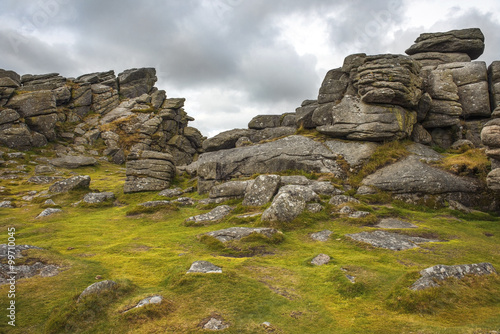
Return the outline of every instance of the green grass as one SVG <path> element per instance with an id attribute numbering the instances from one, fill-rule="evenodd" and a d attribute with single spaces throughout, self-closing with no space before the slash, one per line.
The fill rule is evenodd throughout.
<path id="1" fill-rule="evenodd" d="M 241 219 L 236 216 L 266 209 L 241 207 L 241 199 L 228 202 L 236 207 L 229 217 L 211 226 L 184 226 L 185 218 L 201 213 L 198 207 L 180 207 L 173 210 L 162 208 L 130 215 L 140 202 L 162 199 L 155 193 L 123 194 L 124 169 L 104 162 L 96 167 L 89 167 L 64 172 L 91 175 L 91 189 L 114 192 L 119 206 L 86 207 L 70 205 L 84 198 L 84 191 L 54 196 L 54 202 L 63 209 L 62 213 L 42 219 L 34 219 L 43 209 L 43 202 L 24 203 L 20 198 L 29 190 L 45 191 L 49 185 L 31 185 L 21 180 L 1 181 L 19 207 L 12 209 L 0 209 L 0 236 L 7 240 L 7 228 L 15 226 L 17 243 L 40 246 L 45 250 L 30 250 L 22 261 L 39 261 L 61 265 L 61 272 L 55 277 L 37 277 L 18 281 L 16 295 L 16 328 L 9 327 L 5 319 L 0 321 L 0 333 L 201 333 L 200 323 L 215 313 L 231 325 L 224 333 L 269 333 L 261 324 L 268 321 L 277 333 L 484 333 L 500 328 L 500 278 L 492 276 L 445 282 L 443 287 L 414 293 L 408 289 L 422 269 L 438 264 L 446 265 L 489 262 L 500 270 L 500 221 L 497 215 L 479 212 L 465 214 L 449 209 L 438 210 L 393 201 L 386 195 L 359 198 L 364 202 L 355 208 L 372 212 L 368 220 L 355 220 L 336 215 L 324 199 L 325 210 L 319 214 L 304 213 L 291 223 L 275 226 L 284 232 L 283 237 L 271 241 L 256 235 L 225 245 L 201 235 L 207 232 L 234 226 L 261 226 L 259 218 Z M 418 229 L 400 232 L 414 235 L 438 237 L 446 242 L 424 244 L 420 248 L 398 252 L 375 248 L 349 240 L 345 234 L 374 230 L 368 225 L 376 217 L 394 217 L 404 219 L 418 225 Z M 96 280 L 96 275 L 119 282 L 119 288 L 98 298 L 92 296 L 79 303 L 75 302 L 80 293 Z M 223 274 L 185 274 L 193 261 L 207 260 L 223 268 Z M 164 296 L 164 304 L 125 312 L 143 298 L 157 294 Z M 311 240 L 308 234 L 325 229 L 333 231 L 330 240 L 324 243 Z M 333 259 L 326 265 L 317 268 L 309 263 L 319 253 L 328 254 Z M 375 165 L 404 155 L 404 145 L 395 149 L 399 153 L 377 158 Z M 0 286 L 0 305 L 7 305 L 7 286 Z M 176 184 L 185 187 L 193 184 L 193 180 L 183 177 L 176 180 Z M 355 284 L 349 283 L 342 268 L 357 279 Z"/>

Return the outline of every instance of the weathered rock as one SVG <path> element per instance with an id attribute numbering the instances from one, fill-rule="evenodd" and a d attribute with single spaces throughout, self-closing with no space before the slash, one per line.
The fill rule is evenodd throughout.
<path id="1" fill-rule="evenodd" d="M 411 136 L 411 140 L 417 143 L 428 145 L 432 143 L 432 139 L 433 139 L 430 133 L 420 124 L 415 124 Z"/>
<path id="2" fill-rule="evenodd" d="M 262 129 L 279 127 L 281 122 L 281 115 L 260 115 L 256 116 L 249 122 L 248 127 L 250 129 L 262 130 Z"/>
<path id="3" fill-rule="evenodd" d="M 278 190 L 281 181 L 281 177 L 277 175 L 259 175 L 250 186 L 246 192 L 242 205 L 247 206 L 261 206 L 269 202 Z"/>
<path id="4" fill-rule="evenodd" d="M 405 51 L 407 54 L 412 55 L 419 53 L 426 52 L 459 53 L 465 53 L 472 59 L 478 58 L 484 51 L 484 36 L 479 28 L 472 28 L 470 29 L 456 30 L 440 33 L 426 33 L 422 34 L 416 39 L 415 44 Z"/>
<path id="5" fill-rule="evenodd" d="M 222 273 L 222 268 L 219 267 L 207 261 L 195 261 L 191 266 L 187 273 Z"/>
<path id="6" fill-rule="evenodd" d="M 489 67 L 488 69 L 489 85 L 491 101 L 492 117 L 500 117 L 500 61 L 494 61 Z"/>
<path id="7" fill-rule="evenodd" d="M 354 240 L 370 244 L 375 247 L 382 248 L 399 251 L 400 250 L 405 250 L 413 248 L 417 248 L 419 244 L 429 242 L 439 242 L 439 240 L 435 240 L 418 237 L 415 237 L 399 234 L 382 231 L 375 231 L 373 232 L 363 232 L 355 234 L 347 234 L 346 236 Z"/>
<path id="8" fill-rule="evenodd" d="M 12 278 L 12 274 L 7 274 L 11 272 L 15 272 L 15 277 L 16 281 L 20 279 L 26 278 L 30 278 L 38 275 L 42 277 L 52 277 L 58 274 L 59 267 L 55 265 L 40 263 L 42 262 L 36 262 L 31 265 L 18 265 L 10 266 L 7 264 L 0 264 L 0 285 L 11 283 L 8 279 Z"/>
<path id="9" fill-rule="evenodd" d="M 472 210 L 468 208 L 459 202 L 458 201 L 450 200 L 449 201 L 449 207 L 450 209 L 460 211 L 466 213 L 472 213 Z"/>
<path id="10" fill-rule="evenodd" d="M 235 240 L 239 240 L 252 234 L 255 233 L 262 235 L 266 237 L 271 238 L 276 234 L 281 234 L 281 232 L 273 228 L 261 228 L 239 227 L 232 227 L 225 229 L 206 233 L 206 235 L 213 237 L 222 242 L 226 242 Z"/>
<path id="11" fill-rule="evenodd" d="M 229 328 L 229 325 L 223 322 L 223 320 L 215 318 L 211 318 L 207 323 L 203 325 L 203 329 L 212 330 L 223 330 Z"/>
<path id="12" fill-rule="evenodd" d="M 164 189 L 157 195 L 169 198 L 176 197 L 181 195 L 185 192 L 180 188 L 176 188 L 172 189 Z"/>
<path id="13" fill-rule="evenodd" d="M 312 119 L 314 112 L 319 105 L 316 103 L 312 103 L 314 104 L 310 104 L 297 108 L 296 111 L 296 118 L 295 116 L 296 123 L 296 127 L 299 128 L 301 127 L 307 129 L 315 128 L 316 126 Z"/>
<path id="14" fill-rule="evenodd" d="M 128 98 L 133 98 L 138 97 L 146 93 L 150 93 L 154 85 L 157 80 L 156 74 L 156 70 L 153 68 L 141 68 L 139 69 L 130 69 L 123 72 L 118 75 L 118 79 L 120 91 L 122 95 Z"/>
<path id="15" fill-rule="evenodd" d="M 367 142 L 359 142 L 349 141 L 349 142 L 337 140 L 330 140 L 325 142 L 325 145 L 335 154 L 343 157 L 346 162 L 353 168 L 357 168 L 361 166 L 366 163 L 378 147 L 377 143 Z"/>
<path id="16" fill-rule="evenodd" d="M 110 87 L 116 90 L 118 89 L 117 83 L 117 79 L 113 70 L 109 70 L 111 71 L 101 72 L 91 73 L 83 75 L 77 78 L 78 83 L 83 82 L 91 84 L 97 84 L 97 83 L 105 85 Z"/>
<path id="17" fill-rule="evenodd" d="M 421 52 L 423 53 L 418 53 L 411 55 L 411 58 L 416 60 L 423 66 L 435 66 L 448 63 L 463 62 L 470 62 L 471 58 L 467 54 L 463 53 L 454 53 L 432 52 Z"/>
<path id="18" fill-rule="evenodd" d="M 117 283 L 111 280 L 107 280 L 103 281 L 97 282 L 89 286 L 82 292 L 78 298 L 77 302 L 78 302 L 83 298 L 90 295 L 98 295 L 104 292 L 116 289 L 119 285 Z"/>
<path id="19" fill-rule="evenodd" d="M 63 178 L 59 176 L 52 176 L 40 175 L 42 176 L 35 175 L 37 176 L 30 177 L 27 181 L 27 182 L 37 184 L 49 184 L 61 179 Z"/>
<path id="20" fill-rule="evenodd" d="M 301 196 L 295 196 L 289 193 L 283 193 L 275 197 L 270 207 L 263 212 L 261 220 L 273 222 L 274 221 L 283 222 L 287 222 L 291 221 L 303 212 L 306 206 L 306 202 L 304 200 Z"/>
<path id="21" fill-rule="evenodd" d="M 0 130 L 0 143 L 10 148 L 20 150 L 28 150 L 34 147 L 41 147 L 46 145 L 47 141 L 46 137 L 39 133 L 35 132 L 31 132 L 26 124 L 20 123 L 21 124 L 16 124 L 6 129 Z"/>
<path id="22" fill-rule="evenodd" d="M 20 116 L 15 110 L 11 109 L 4 109 L 0 111 L 0 125 L 6 124 L 7 123 L 11 123 L 16 121 L 20 119 Z"/>
<path id="23" fill-rule="evenodd" d="M 87 166 L 93 166 L 97 164 L 97 160 L 96 159 L 92 157 L 82 156 L 70 156 L 66 155 L 61 157 L 52 159 L 49 161 L 51 165 L 58 167 L 64 168 L 68 168 L 72 169 Z"/>
<path id="24" fill-rule="evenodd" d="M 433 149 L 431 147 L 416 143 L 414 143 L 407 146 L 406 149 L 421 160 L 428 162 L 441 160 L 444 157 Z"/>
<path id="25" fill-rule="evenodd" d="M 171 202 L 166 200 L 160 200 L 156 201 L 150 201 L 138 204 L 140 206 L 145 207 L 149 207 L 149 208 L 153 207 L 166 206 L 171 204 Z"/>
<path id="26" fill-rule="evenodd" d="M 217 151 L 225 149 L 230 149 L 235 147 L 235 145 L 239 138 L 244 137 L 249 137 L 253 134 L 254 130 L 244 129 L 235 129 L 223 132 L 211 138 L 205 140 L 202 145 L 204 152 L 210 152 Z"/>
<path id="27" fill-rule="evenodd" d="M 329 204 L 337 206 L 348 203 L 353 203 L 357 204 L 361 202 L 360 201 L 353 197 L 345 195 L 335 195 L 330 199 Z"/>
<path id="28" fill-rule="evenodd" d="M 62 212 L 62 210 L 57 208 L 47 208 L 39 214 L 36 218 L 41 218 L 45 217 L 50 216 L 56 213 Z"/>
<path id="29" fill-rule="evenodd" d="M 38 165 L 36 166 L 35 167 L 35 174 L 38 175 L 52 175 L 57 173 L 57 171 L 53 166 L 47 165 Z"/>
<path id="30" fill-rule="evenodd" d="M 104 192 L 100 193 L 89 193 L 84 196 L 83 201 L 87 203 L 92 204 L 102 203 L 106 201 L 114 199 L 115 197 L 114 193 L 110 192 Z"/>
<path id="31" fill-rule="evenodd" d="M 203 225 L 212 223 L 217 222 L 221 220 L 231 213 L 233 209 L 233 208 L 227 205 L 223 205 L 217 207 L 211 211 L 207 213 L 195 216 L 190 217 L 184 221 L 187 222 L 192 222 L 195 224 L 199 224 Z"/>
<path id="32" fill-rule="evenodd" d="M 25 117 L 25 123 L 29 126 L 31 130 L 36 131 L 40 133 L 45 136 L 49 140 L 56 140 L 56 134 L 54 129 L 57 122 L 58 118 L 57 114 L 54 113 L 32 117 Z"/>
<path id="33" fill-rule="evenodd" d="M 329 263 L 331 259 L 330 256 L 329 256 L 325 254 L 319 254 L 314 258 L 312 259 L 311 264 L 318 266 L 325 265 Z"/>
<path id="34" fill-rule="evenodd" d="M 328 71 L 325 77 L 319 90 L 318 101 L 319 104 L 323 104 L 331 102 L 336 102 L 341 100 L 345 93 L 347 89 L 349 82 L 349 75 L 343 72 L 343 68 L 331 69 L 333 70 Z"/>
<path id="35" fill-rule="evenodd" d="M 493 169 L 487 176 L 487 185 L 489 189 L 496 191 L 500 191 L 500 168 L 495 168 L 497 169 Z"/>
<path id="36" fill-rule="evenodd" d="M 173 163 L 173 158 L 170 154 L 151 151 L 138 151 L 130 153 L 127 158 L 126 171 L 127 178 L 124 187 L 124 192 L 126 193 L 146 191 L 158 191 L 168 188 L 175 172 L 175 167 Z"/>
<path id="37" fill-rule="evenodd" d="M 306 210 L 309 212 L 314 213 L 318 213 L 322 211 L 323 210 L 323 206 L 319 203 L 310 203 L 306 205 Z"/>
<path id="38" fill-rule="evenodd" d="M 375 225 L 374 226 L 374 227 L 388 229 L 402 229 L 413 228 L 417 228 L 418 226 L 408 222 L 402 221 L 398 219 L 392 218 L 385 218 Z"/>
<path id="39" fill-rule="evenodd" d="M 364 64 L 358 67 L 358 90 L 362 102 L 368 103 L 397 105 L 406 108 L 416 108 L 422 95 L 422 88 L 423 82 L 419 75 L 420 71 L 420 64 L 416 61 L 407 56 L 395 55 L 379 55 L 366 57 Z"/>
<path id="40" fill-rule="evenodd" d="M 491 263 L 476 263 L 478 264 L 456 265 L 452 266 L 438 265 L 420 271 L 421 278 L 416 281 L 410 288 L 412 290 L 422 290 L 433 287 L 438 287 L 439 285 L 437 281 L 443 281 L 449 278 L 453 278 L 462 279 L 466 276 L 470 275 L 479 276 L 497 274 L 497 272 Z"/>
<path id="41" fill-rule="evenodd" d="M 100 84 L 92 84 L 91 87 L 92 99 L 91 110 L 98 114 L 105 114 L 109 112 L 115 108 L 120 104 L 119 98 L 118 91 L 106 85 Z"/>
<path id="42" fill-rule="evenodd" d="M 302 185 L 306 186 L 310 184 L 311 182 L 307 177 L 300 175 L 293 175 L 291 176 L 281 176 L 281 182 L 280 186 L 291 185 Z"/>
<path id="43" fill-rule="evenodd" d="M 12 201 L 3 201 L 1 202 L 0 203 L 0 208 L 14 208 L 13 203 L 12 205 Z"/>
<path id="44" fill-rule="evenodd" d="M 464 193 L 473 193 L 477 191 L 479 187 L 474 180 L 463 177 L 459 177 L 421 162 L 417 157 L 410 156 L 396 163 L 383 168 L 365 178 L 361 183 L 364 185 L 375 187 L 383 191 L 389 191 L 395 193 L 419 193 L 432 194 L 453 193 L 457 192 Z"/>
<path id="45" fill-rule="evenodd" d="M 333 232 L 329 230 L 324 230 L 319 232 L 313 233 L 310 235 L 311 239 L 315 240 L 316 241 L 326 242 L 327 241 L 330 239 L 330 236 Z"/>
<path id="46" fill-rule="evenodd" d="M 213 187 L 210 191 L 209 196 L 211 198 L 243 198 L 252 185 L 254 180 L 249 180 L 247 181 L 229 181 Z"/>
<path id="47" fill-rule="evenodd" d="M 10 246 L 7 244 L 0 244 L 0 259 L 3 258 L 8 258 L 9 255 L 13 255 L 15 259 L 23 257 L 22 252 L 29 249 L 37 249 L 39 250 L 43 248 L 31 245 L 20 245 Z"/>
<path id="48" fill-rule="evenodd" d="M 351 213 L 350 213 L 348 217 L 351 218 L 357 219 L 360 218 L 364 218 L 370 215 L 370 212 L 364 211 L 355 211 Z"/>
<path id="49" fill-rule="evenodd" d="M 78 175 L 80 176 L 75 176 L 68 179 L 62 180 L 55 183 L 49 188 L 49 192 L 56 193 L 62 193 L 77 189 L 89 189 L 91 179 L 90 176 L 84 176 Z"/>
<path id="50" fill-rule="evenodd" d="M 483 145 L 487 146 L 486 154 L 490 157 L 496 159 L 500 159 L 500 118 L 495 118 L 485 124 L 481 132 L 481 139 Z"/>
<path id="51" fill-rule="evenodd" d="M 54 113 L 56 112 L 56 100 L 54 94 L 49 90 L 40 90 L 42 91 L 29 92 L 17 95 L 11 98 L 6 106 L 15 110 L 23 117 L 29 117 L 42 115 Z"/>
<path id="52" fill-rule="evenodd" d="M 313 191 L 310 187 L 306 186 L 298 185 L 287 185 L 280 188 L 277 195 L 278 196 L 284 193 L 290 194 L 290 195 L 294 197 L 298 197 L 302 199 L 306 202 L 319 202 L 320 198 L 317 193 Z"/>
<path id="53" fill-rule="evenodd" d="M 181 197 L 171 201 L 174 203 L 178 205 L 185 206 L 189 206 L 194 205 L 196 204 L 196 200 L 193 199 L 188 197 Z"/>
<path id="54" fill-rule="evenodd" d="M 336 162 L 335 157 L 324 145 L 313 140 L 302 136 L 291 136 L 279 140 L 249 147 L 243 147 L 221 151 L 201 154 L 197 162 L 194 163 L 189 167 L 197 170 L 200 178 L 207 180 L 222 180 L 241 175 L 251 176 L 256 173 L 273 173 L 286 170 L 303 170 L 311 172 L 321 172 L 330 173 L 342 178 L 344 174 Z"/>
<path id="55" fill-rule="evenodd" d="M 355 96 L 346 95 L 339 104 L 332 105 L 329 111 L 331 115 L 331 122 L 316 128 L 320 133 L 333 137 L 354 140 L 382 141 L 387 140 L 392 140 L 405 138 L 410 136 L 414 125 L 416 122 L 416 113 L 395 105 L 383 105 L 367 104 L 361 101 Z M 314 113 L 321 111 L 319 107 Z"/>
<path id="56" fill-rule="evenodd" d="M 155 296 L 148 297 L 139 301 L 139 303 L 133 308 L 138 308 L 143 307 L 147 305 L 157 304 L 161 304 L 163 300 L 163 297 L 160 295 L 153 295 Z"/>

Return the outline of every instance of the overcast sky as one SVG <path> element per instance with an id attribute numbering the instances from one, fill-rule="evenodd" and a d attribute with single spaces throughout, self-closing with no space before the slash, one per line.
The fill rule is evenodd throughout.
<path id="1" fill-rule="evenodd" d="M 187 98 L 185 110 L 197 120 L 191 123 L 207 136 L 212 136 L 223 130 L 246 127 L 251 118 L 259 114 L 278 114 L 294 111 L 304 99 L 315 99 L 325 74 L 330 69 L 342 66 L 343 59 L 349 54 L 363 52 L 368 54 L 391 53 L 402 54 L 422 32 L 433 32 L 472 27 L 481 27 L 486 39 L 486 51 L 479 59 L 489 64 L 494 60 L 500 60 L 500 0 L 455 1 L 445 0 L 204 0 L 0 0 L 0 68 L 13 70 L 21 74 L 37 74 L 57 72 L 66 77 L 76 77 L 86 73 L 113 70 L 117 74 L 126 69 L 137 67 L 156 67 L 158 79 L 157 88 L 166 90 L 168 97 L 183 97 Z"/>

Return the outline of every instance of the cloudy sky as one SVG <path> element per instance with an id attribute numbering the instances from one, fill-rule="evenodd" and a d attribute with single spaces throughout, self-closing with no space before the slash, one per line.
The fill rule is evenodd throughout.
<path id="1" fill-rule="evenodd" d="M 294 111 L 304 99 L 315 99 L 322 80 L 329 69 L 340 67 L 346 55 L 361 52 L 371 54 L 404 52 L 422 32 L 432 32 L 473 27 L 481 27 L 486 39 L 486 51 L 480 59 L 489 65 L 494 60 L 500 60 L 500 0 L 455 1 L 443 0 L 170 0 L 0 0 L 0 68 L 13 70 L 21 74 L 37 74 L 57 72 L 66 77 L 76 77 L 83 74 L 113 69 L 117 74 L 126 69 L 137 67 L 156 67 L 158 79 L 156 86 L 167 91 L 168 97 L 186 97 L 186 112 L 197 119 L 191 125 L 197 127 L 205 136 L 212 136 L 221 131 L 233 128 L 245 128 L 252 117 L 259 114 L 278 114 Z"/>

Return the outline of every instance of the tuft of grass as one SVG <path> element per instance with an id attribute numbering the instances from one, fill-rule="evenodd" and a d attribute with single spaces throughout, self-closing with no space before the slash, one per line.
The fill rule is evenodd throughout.
<path id="1" fill-rule="evenodd" d="M 179 208 L 174 204 L 169 204 L 161 205 L 153 207 L 147 207 L 138 205 L 133 208 L 126 211 L 125 215 L 128 216 L 135 216 L 143 214 L 148 214 L 159 213 L 168 214 L 179 210 Z"/>
<path id="2" fill-rule="evenodd" d="M 433 163 L 437 166 L 460 176 L 467 176 L 476 177 L 484 181 L 491 168 L 491 163 L 485 153 L 485 149 L 469 149 L 464 152 L 456 154 L 449 154 L 443 159 Z"/>
<path id="3" fill-rule="evenodd" d="M 407 150 L 407 146 L 412 142 L 408 141 L 390 141 L 392 142 L 387 142 L 377 148 L 368 161 L 361 169 L 357 174 L 351 176 L 349 179 L 350 184 L 354 187 L 359 187 L 363 179 L 367 176 L 374 173 L 377 170 L 381 168 L 394 163 L 402 159 L 411 153 Z"/>

